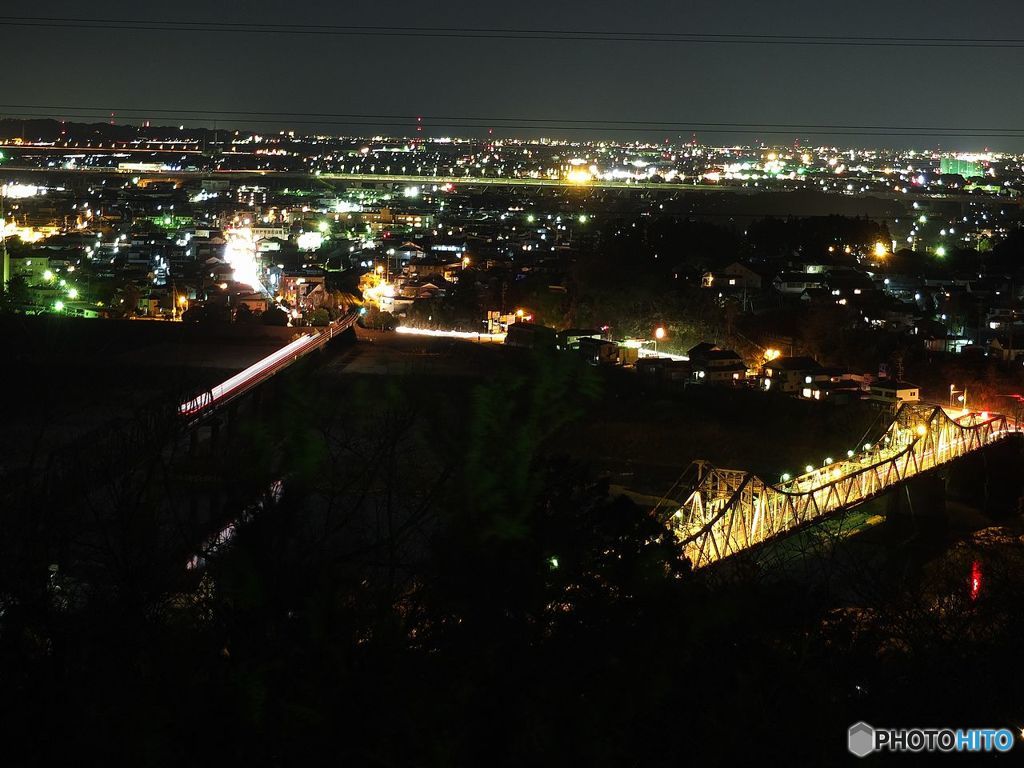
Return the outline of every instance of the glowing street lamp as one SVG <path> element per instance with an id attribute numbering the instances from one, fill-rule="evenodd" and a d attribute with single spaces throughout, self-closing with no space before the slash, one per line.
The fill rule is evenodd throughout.
<path id="1" fill-rule="evenodd" d="M 654 331 L 654 336 L 655 340 L 654 345 L 654 350 L 657 354 L 657 342 L 663 340 L 666 336 L 666 332 L 663 326 L 658 326 Z"/>
<path id="2" fill-rule="evenodd" d="M 957 390 L 954 384 L 950 384 L 950 397 L 949 404 L 950 408 L 954 407 L 955 403 L 961 403 L 963 408 L 963 412 L 967 413 L 967 392 L 966 388 L 962 390 Z"/>

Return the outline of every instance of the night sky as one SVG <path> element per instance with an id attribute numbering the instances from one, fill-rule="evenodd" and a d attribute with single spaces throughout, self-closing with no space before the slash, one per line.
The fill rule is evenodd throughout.
<path id="1" fill-rule="evenodd" d="M 425 116 L 429 134 L 474 134 L 472 129 L 440 125 L 431 115 L 552 119 L 633 120 L 850 125 L 1005 128 L 1024 127 L 1020 83 L 1024 81 L 1024 48 L 981 49 L 647 43 L 202 33 L 3 27 L 0 32 L 6 71 L 3 105 L 58 105 L 62 110 L 42 110 L 55 117 L 72 117 L 71 107 L 197 109 Z M 688 2 L 538 1 L 509 2 L 393 0 L 381 3 L 180 0 L 155 7 L 132 0 L 98 0 L 92 3 L 51 0 L 35 10 L 20 4 L 6 13 L 49 16 L 265 23 L 482 27 L 760 34 L 1003 38 L 1024 37 L 1024 4 L 1013 0 L 904 2 L 869 0 L 854 2 L 731 0 Z M 1007 138 L 866 137 L 856 135 L 821 137 L 819 143 L 941 147 L 945 149 L 1024 149 L 1024 140 Z M 788 143 L 796 136 L 700 131 L 699 140 L 716 145 L 762 137 L 771 143 Z M 410 135 L 411 127 L 321 127 L 335 133 Z M 299 123 L 259 124 L 234 119 L 233 127 L 314 129 Z M 580 136 L 624 137 L 623 131 L 576 132 Z M 181 123 L 183 119 L 153 114 L 154 123 Z M 649 138 L 679 137 L 679 130 L 644 134 Z M 526 130 L 498 129 L 497 135 L 537 134 Z"/>

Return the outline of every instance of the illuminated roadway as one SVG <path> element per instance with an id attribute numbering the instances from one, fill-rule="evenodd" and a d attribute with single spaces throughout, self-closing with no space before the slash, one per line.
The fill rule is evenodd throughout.
<path id="1" fill-rule="evenodd" d="M 713 184 L 691 184 L 664 182 L 594 180 L 586 183 L 571 182 L 565 179 L 461 176 L 368 174 L 248 169 L 174 170 L 155 170 L 123 169 L 111 167 L 46 167 L 16 166 L 8 164 L 1 167 L 4 172 L 39 173 L 80 173 L 173 178 L 206 178 L 221 176 L 241 178 L 252 177 L 306 178 L 332 181 L 374 183 L 458 185 L 467 186 L 546 187 L 655 190 L 714 191 L 744 192 L 753 194 L 759 190 L 717 186 Z M 190 153 L 175 150 L 179 155 Z"/>

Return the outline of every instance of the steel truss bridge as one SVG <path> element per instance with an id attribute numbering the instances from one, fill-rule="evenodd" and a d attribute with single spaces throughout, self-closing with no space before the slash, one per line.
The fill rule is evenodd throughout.
<path id="1" fill-rule="evenodd" d="M 880 440 L 851 456 L 777 484 L 768 483 L 750 472 L 717 468 L 705 462 L 697 462 L 698 478 L 693 490 L 669 521 L 694 568 L 702 568 L 869 500 L 914 477 L 998 442 L 1019 431 L 1004 415 L 956 411 L 933 405 L 908 403 L 901 406 Z"/>

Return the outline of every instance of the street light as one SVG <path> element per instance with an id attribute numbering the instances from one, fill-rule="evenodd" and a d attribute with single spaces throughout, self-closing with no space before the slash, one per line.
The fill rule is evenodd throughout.
<path id="1" fill-rule="evenodd" d="M 654 350 L 657 354 L 657 342 L 664 339 L 666 335 L 666 332 L 663 326 L 658 326 L 654 331 L 654 339 L 655 337 Z"/>
<path id="2" fill-rule="evenodd" d="M 949 407 L 953 409 L 955 402 L 962 403 L 965 411 L 967 408 L 967 389 L 959 390 L 955 389 L 955 384 L 950 384 L 950 392 Z"/>

